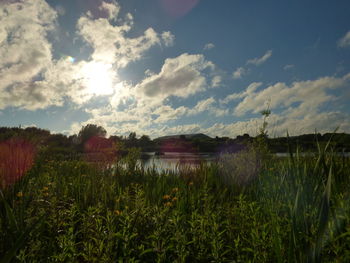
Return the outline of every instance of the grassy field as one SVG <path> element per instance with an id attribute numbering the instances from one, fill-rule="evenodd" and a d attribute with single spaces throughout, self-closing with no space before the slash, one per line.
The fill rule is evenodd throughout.
<path id="1" fill-rule="evenodd" d="M 133 159 L 126 160 L 127 166 L 121 161 L 115 166 L 93 164 L 82 161 L 57 161 L 37 160 L 29 171 L 16 183 L 2 189 L 0 199 L 0 262 L 321 262 L 350 262 L 350 159 L 320 150 L 315 156 L 303 157 L 292 155 L 288 158 L 279 159 L 265 154 L 262 158 L 256 150 L 252 149 L 237 155 L 226 155 L 217 163 L 200 166 L 197 170 L 184 169 L 177 174 L 168 173 L 158 174 L 155 169 L 145 170 L 134 166 Z"/>

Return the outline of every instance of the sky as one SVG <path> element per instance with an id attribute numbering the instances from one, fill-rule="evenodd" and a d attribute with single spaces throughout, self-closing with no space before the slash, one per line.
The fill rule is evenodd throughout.
<path id="1" fill-rule="evenodd" d="M 287 132 L 291 135 L 319 132 L 350 132 L 350 0 L 297 0 L 293 1 L 281 0 L 176 0 L 0 0 L 0 126 L 34 126 L 50 130 L 55 133 L 75 134 L 86 124 L 102 125 L 110 135 L 127 135 L 133 131 L 139 136 L 146 134 L 153 138 L 164 135 L 198 133 L 204 133 L 210 136 L 225 136 L 234 137 L 247 133 L 254 137 L 262 123 L 261 111 L 267 109 L 272 110 L 268 120 L 268 132 L 271 137 L 285 136 Z"/>

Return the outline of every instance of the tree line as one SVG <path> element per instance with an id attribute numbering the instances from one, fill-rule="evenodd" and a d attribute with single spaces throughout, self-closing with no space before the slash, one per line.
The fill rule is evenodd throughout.
<path id="1" fill-rule="evenodd" d="M 147 135 L 137 136 L 136 132 L 132 132 L 127 136 L 122 136 L 112 135 L 107 138 L 107 132 L 103 127 L 93 124 L 89 124 L 82 127 L 78 134 L 68 136 L 63 134 L 53 134 L 48 130 L 35 127 L 29 127 L 25 128 L 17 127 L 0 127 L 0 143 L 13 138 L 20 138 L 28 141 L 37 146 L 41 152 L 51 156 L 69 156 L 86 152 L 87 145 L 90 145 L 90 150 L 111 147 L 121 154 L 125 154 L 132 148 L 138 148 L 143 152 L 181 151 L 198 152 L 233 152 L 241 150 L 246 145 L 259 139 L 259 136 L 253 137 L 248 134 L 239 135 L 235 138 L 223 137 L 218 137 L 212 138 L 203 134 L 196 134 L 168 136 L 152 139 Z M 328 133 L 322 134 L 318 133 L 316 134 L 305 134 L 297 136 L 288 137 L 268 138 L 267 134 L 265 138 L 268 148 L 271 152 L 287 152 L 291 147 L 294 152 L 298 146 L 300 151 L 317 151 L 317 145 L 325 144 L 330 140 L 334 150 L 350 152 L 350 134 L 342 133 Z"/>

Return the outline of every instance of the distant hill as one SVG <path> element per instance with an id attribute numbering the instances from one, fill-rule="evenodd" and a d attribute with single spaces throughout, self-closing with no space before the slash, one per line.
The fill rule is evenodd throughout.
<path id="1" fill-rule="evenodd" d="M 177 135 L 165 136 L 159 137 L 153 140 L 158 141 L 160 141 L 172 139 L 186 139 L 190 140 L 201 139 L 201 140 L 206 139 L 212 139 L 212 138 L 202 133 L 197 133 L 199 134 L 185 134 Z"/>

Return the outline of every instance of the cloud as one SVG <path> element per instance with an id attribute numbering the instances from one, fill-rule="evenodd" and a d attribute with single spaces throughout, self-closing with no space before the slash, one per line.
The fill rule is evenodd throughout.
<path id="1" fill-rule="evenodd" d="M 208 87 L 206 76 L 204 75 L 204 71 L 207 70 L 214 71 L 214 64 L 211 62 L 206 60 L 203 55 L 192 55 L 185 53 L 175 58 L 170 58 L 166 59 L 162 67 L 161 71 L 157 74 L 149 76 L 136 86 L 136 89 L 145 96 L 151 98 L 157 98 L 161 100 L 170 96 L 175 96 L 185 98 L 198 92 L 203 91 Z"/>
<path id="2" fill-rule="evenodd" d="M 31 1 L 12 2 L 0 5 L 0 22 L 1 26 L 0 35 L 0 80 L 0 108 L 4 108 L 10 106 L 20 107 L 28 109 L 43 108 L 50 104 L 56 105 L 62 102 L 58 99 L 48 97 L 48 94 L 55 92 L 46 92 L 45 88 L 40 81 L 33 83 L 35 77 L 40 79 L 40 75 L 51 65 L 52 57 L 52 48 L 51 44 L 47 39 L 47 34 L 55 28 L 57 12 L 53 9 L 43 0 L 35 0 Z"/>
<path id="3" fill-rule="evenodd" d="M 286 83 L 277 83 L 258 92 L 252 91 L 247 91 L 241 95 L 244 99 L 236 107 L 234 112 L 237 116 L 241 116 L 248 112 L 257 113 L 266 108 L 266 102 L 270 103 L 270 109 L 276 109 L 280 107 L 286 109 L 296 103 L 300 105 L 293 109 L 294 115 L 304 115 L 311 112 L 309 111 L 316 112 L 323 103 L 331 101 L 335 99 L 335 97 L 326 92 L 329 90 L 343 87 L 349 84 L 349 74 L 341 78 L 325 77 L 310 81 L 301 81 L 292 83 L 289 87 Z"/>
<path id="4" fill-rule="evenodd" d="M 189 114 L 192 115 L 199 114 L 197 113 L 203 112 L 210 109 L 215 102 L 216 102 L 214 98 L 212 97 L 209 98 L 198 102 L 194 108 L 190 110 Z"/>
<path id="5" fill-rule="evenodd" d="M 199 133 L 203 130 L 201 126 L 198 124 L 188 124 L 186 125 L 180 125 L 171 127 L 167 126 L 165 126 L 161 129 L 157 131 L 155 131 L 156 136 L 167 135 L 189 134 L 191 134 Z"/>
<path id="6" fill-rule="evenodd" d="M 288 70 L 290 70 L 294 68 L 295 66 L 293 64 L 290 64 L 286 65 L 282 68 L 287 71 Z"/>
<path id="7" fill-rule="evenodd" d="M 258 128 L 261 122 L 261 119 L 257 118 L 253 118 L 247 121 L 239 121 L 232 123 L 228 124 L 220 123 L 216 123 L 211 126 L 207 128 L 202 128 L 201 131 L 202 132 L 208 135 L 213 137 L 217 136 L 221 137 L 225 136 L 229 137 L 234 138 L 239 135 L 242 135 L 246 133 L 251 135 L 253 136 L 257 134 Z"/>
<path id="8" fill-rule="evenodd" d="M 220 103 L 226 104 L 232 101 L 248 96 L 253 93 L 256 89 L 262 85 L 262 83 L 260 82 L 254 82 L 250 84 L 245 91 L 239 93 L 235 93 L 229 94 L 229 95 L 224 98 L 226 99 L 221 100 Z"/>
<path id="9" fill-rule="evenodd" d="M 288 115 L 276 114 L 272 114 L 268 119 L 268 133 L 270 137 L 275 137 L 286 136 L 287 132 L 292 136 L 309 133 L 314 133 L 316 131 L 321 133 L 332 132 L 339 126 L 338 132 L 349 132 L 350 130 L 349 114 L 333 111 L 335 112 L 325 112 L 303 116 L 296 118 L 292 118 Z M 227 124 L 221 123 L 216 123 L 207 128 L 201 127 L 199 131 L 213 137 L 216 136 L 227 136 L 233 138 L 239 135 L 246 133 L 256 137 L 263 122 L 263 118 L 250 118 L 249 120 L 236 122 Z"/>
<path id="10" fill-rule="evenodd" d="M 209 98 L 202 100 L 198 102 L 197 103 L 194 108 L 188 110 L 188 116 L 191 116 L 196 115 L 200 113 L 205 112 L 207 111 L 208 113 L 217 117 L 221 117 L 228 114 L 230 110 L 226 109 L 221 109 L 215 106 L 216 102 L 217 103 L 215 99 L 213 97 L 209 97 Z"/>
<path id="11" fill-rule="evenodd" d="M 60 5 L 57 5 L 55 8 L 55 9 L 58 14 L 58 15 L 63 16 L 65 15 L 66 11 L 64 7 Z"/>
<path id="12" fill-rule="evenodd" d="M 256 66 L 258 66 L 266 62 L 272 55 L 272 50 L 268 50 L 262 57 L 258 58 L 251 59 L 247 61 L 247 64 L 252 64 Z"/>
<path id="13" fill-rule="evenodd" d="M 211 86 L 215 88 L 215 87 L 219 87 L 220 86 L 222 81 L 222 77 L 218 75 L 217 75 L 213 77 L 211 82 Z"/>
<path id="14" fill-rule="evenodd" d="M 207 43 L 204 47 L 203 49 L 205 50 L 209 50 L 214 48 L 216 46 L 212 43 Z"/>
<path id="15" fill-rule="evenodd" d="M 188 108 L 183 106 L 181 106 L 175 109 L 168 105 L 162 105 L 154 110 L 152 114 L 157 115 L 159 116 L 153 121 L 156 123 L 165 123 L 171 120 L 175 120 L 180 118 L 187 114 L 188 112 Z"/>
<path id="16" fill-rule="evenodd" d="M 111 3 L 109 3 L 102 1 L 101 6 L 100 4 L 99 10 L 106 12 L 106 15 L 108 19 L 112 21 L 116 21 L 117 19 L 117 17 L 120 11 L 120 7 L 119 4 L 114 1 Z"/>
<path id="17" fill-rule="evenodd" d="M 350 31 L 348 31 L 338 42 L 338 46 L 344 48 L 345 48 L 350 46 Z"/>
<path id="18" fill-rule="evenodd" d="M 233 79 L 241 79 L 243 76 L 244 75 L 248 72 L 247 71 L 245 68 L 241 67 L 240 67 L 236 69 L 237 70 L 233 72 L 232 75 Z"/>
<path id="19" fill-rule="evenodd" d="M 230 114 L 228 107 L 218 107 L 217 102 L 212 96 L 196 102 L 193 108 L 182 106 L 175 108 L 169 105 L 163 105 L 164 101 L 159 100 L 154 104 L 149 104 L 147 100 L 137 100 L 128 107 L 122 110 L 118 110 L 113 106 L 107 106 L 103 108 L 86 111 L 93 116 L 86 123 L 93 122 L 106 127 L 109 132 L 114 133 L 116 128 L 118 134 L 127 134 L 133 130 L 140 134 L 151 134 L 153 138 L 161 135 L 202 132 L 212 136 L 226 136 L 233 137 L 247 133 L 254 136 L 258 133 L 263 121 L 258 111 L 266 108 L 266 101 L 270 101 L 270 108 L 272 112 L 268 120 L 268 128 L 270 136 L 285 136 L 287 129 L 292 136 L 303 133 L 313 133 L 315 129 L 320 132 L 329 132 L 340 125 L 340 131 L 350 132 L 349 114 L 334 110 L 329 112 L 322 110 L 321 106 L 338 98 L 328 92 L 337 89 L 339 93 L 345 91 L 350 81 L 350 73 L 340 78 L 330 77 L 323 77 L 315 80 L 299 81 L 288 85 L 284 83 L 277 83 L 261 90 L 257 88 L 262 86 L 262 82 L 253 82 L 242 92 L 229 94 L 221 103 L 228 103 L 235 100 L 239 100 L 234 110 L 234 114 L 242 116 L 247 113 L 259 114 L 259 116 L 227 124 L 221 123 L 215 123 L 208 128 L 201 123 L 171 126 L 171 121 L 179 120 L 187 117 L 186 122 L 191 120 L 193 116 L 203 113 L 219 117 Z M 136 98 L 139 91 L 134 88 L 134 92 L 129 93 Z"/>
<path id="20" fill-rule="evenodd" d="M 102 61 L 106 63 L 112 64 L 117 68 L 122 68 L 126 66 L 131 62 L 138 60 L 142 58 L 142 54 L 156 44 L 161 43 L 158 35 L 152 28 L 148 28 L 143 34 L 144 35 L 134 38 L 130 38 L 126 37 L 126 33 L 132 28 L 130 21 L 118 26 L 114 26 L 105 18 L 93 19 L 87 16 L 84 16 L 79 19 L 77 24 L 78 32 L 83 38 L 94 50 L 91 56 L 92 59 L 98 61 Z"/>
<path id="21" fill-rule="evenodd" d="M 163 41 L 165 46 L 168 47 L 173 46 L 175 41 L 175 37 L 170 31 L 166 31 L 161 34 L 161 37 Z"/>
<path id="22" fill-rule="evenodd" d="M 155 45 L 163 44 L 170 45 L 174 37 L 170 32 L 164 32 L 161 37 L 150 27 L 140 36 L 132 38 L 126 36 L 133 26 L 133 17 L 128 13 L 124 19 L 118 19 L 118 25 L 112 25 L 110 20 L 114 20 L 118 15 L 120 7 L 115 1 L 110 3 L 102 2 L 100 9 L 107 12 L 107 18 L 98 18 L 94 19 L 92 15 L 84 15 L 77 21 L 77 33 L 92 47 L 93 51 L 89 59 L 77 61 L 69 57 L 62 57 L 54 60 L 52 53 L 52 44 L 48 39 L 48 34 L 58 28 L 57 19 L 59 12 L 52 8 L 43 0 L 34 0 L 32 1 L 11 1 L 0 5 L 0 80 L 0 109 L 11 106 L 31 110 L 42 109 L 53 105 L 62 106 L 65 100 L 70 100 L 79 105 L 88 102 L 95 95 L 110 94 L 117 91 L 119 79 L 117 74 L 117 70 L 126 66 L 131 62 L 141 59 L 144 53 Z M 104 90 L 97 91 L 98 87 L 92 88 L 90 83 L 97 83 L 99 79 L 90 74 L 91 68 L 99 70 L 104 67 L 103 74 L 108 74 L 110 87 L 108 91 Z"/>

